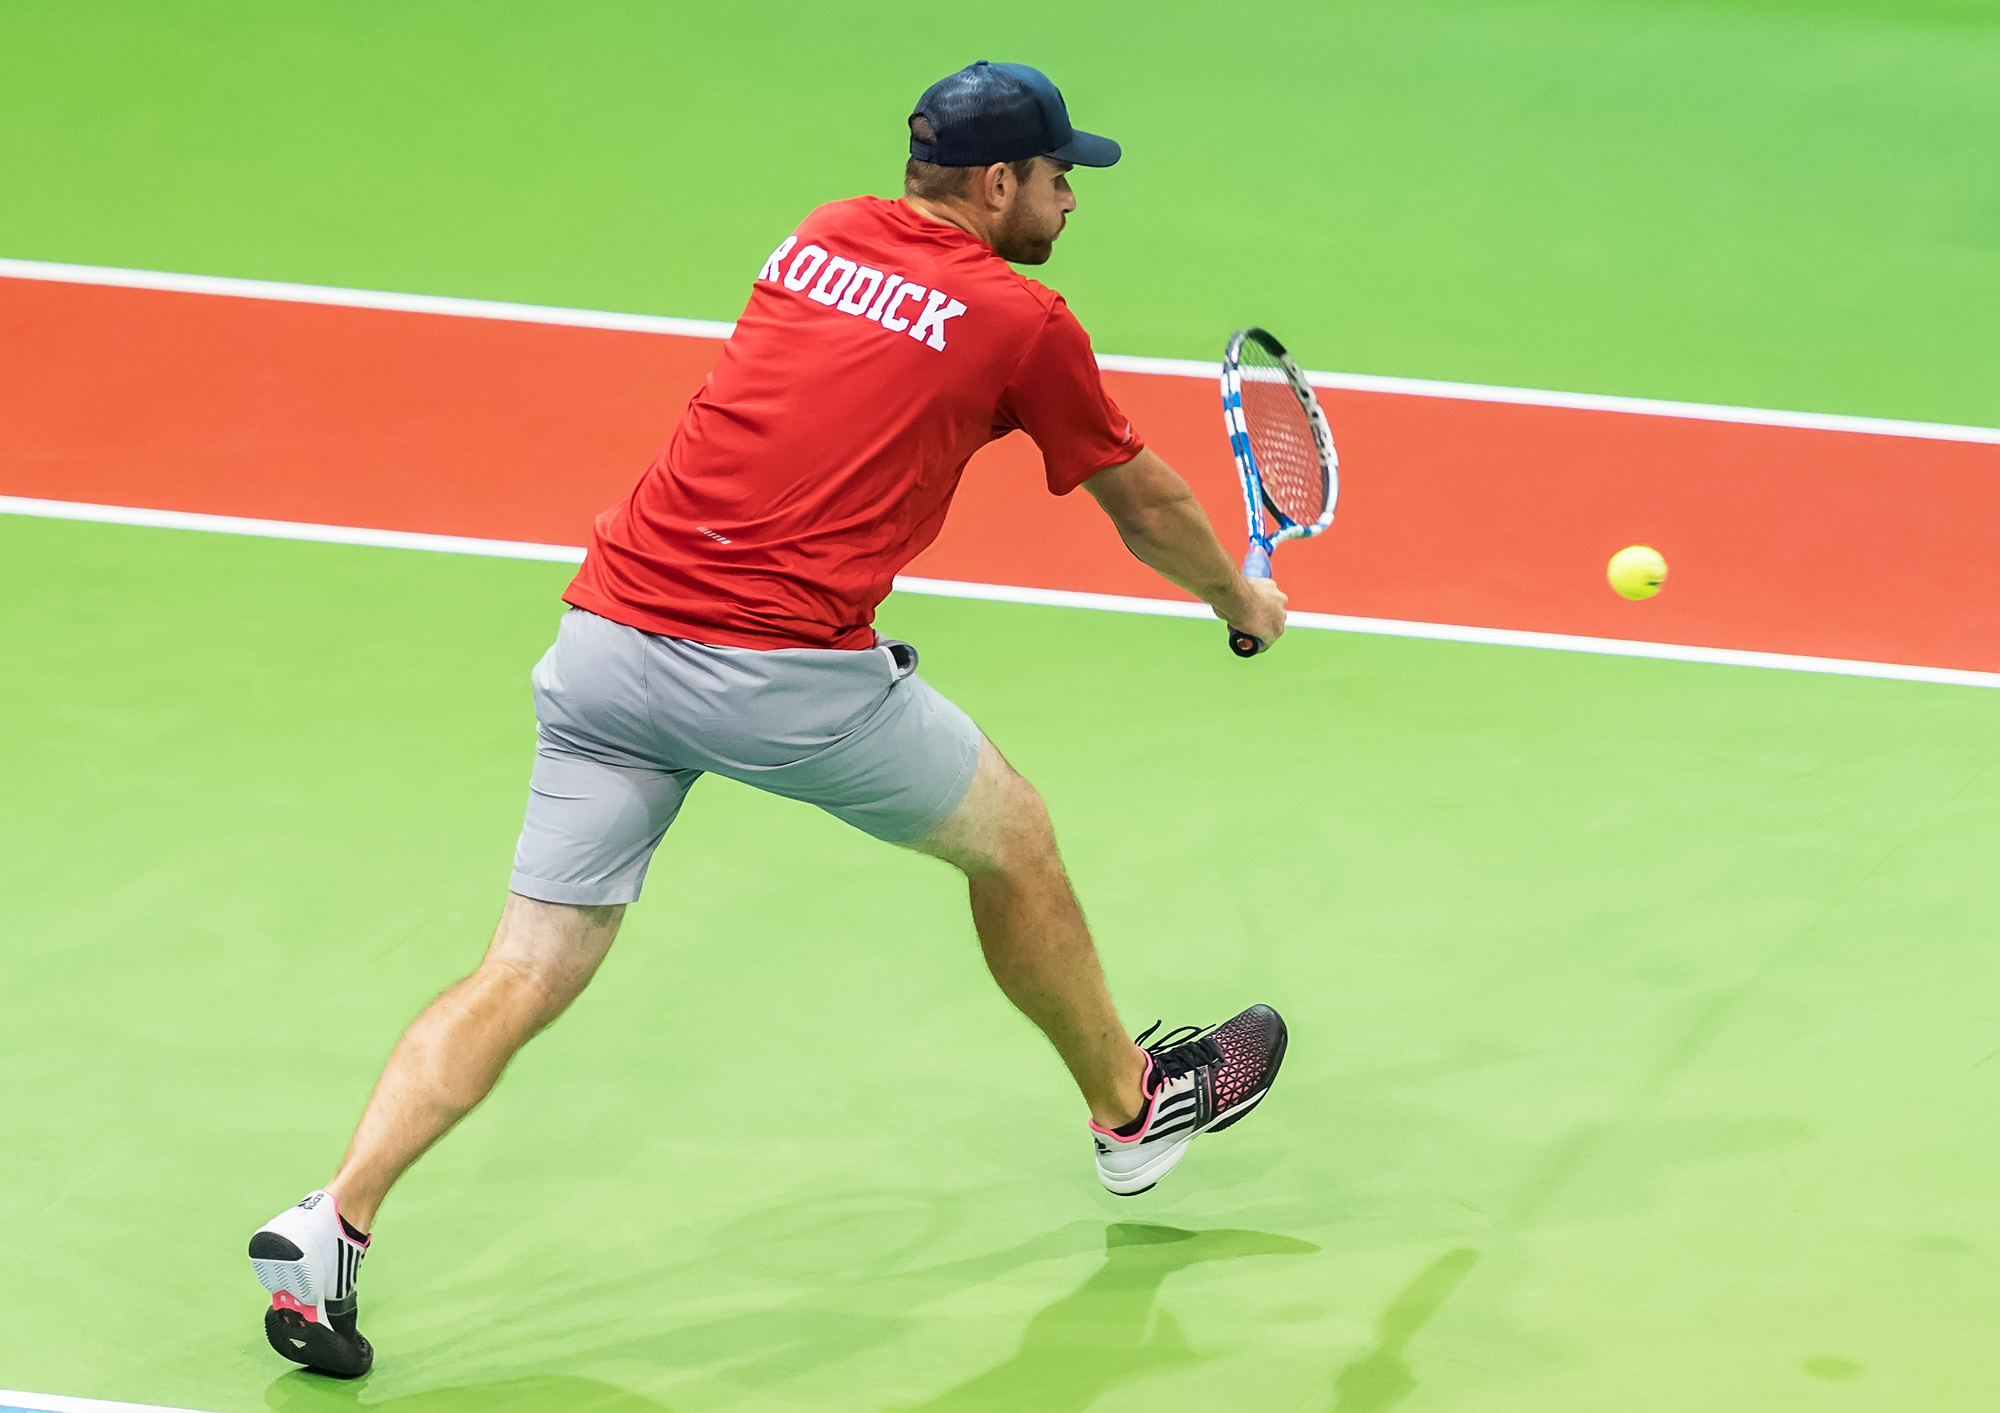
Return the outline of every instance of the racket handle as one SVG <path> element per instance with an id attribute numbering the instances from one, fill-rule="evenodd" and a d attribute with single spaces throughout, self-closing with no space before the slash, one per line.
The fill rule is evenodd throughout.
<path id="1" fill-rule="evenodd" d="M 1271 562 L 1269 553 L 1259 546 L 1252 543 L 1244 559 L 1242 572 L 1246 578 L 1271 579 Z M 1231 627 L 1229 631 L 1229 646 L 1237 656 L 1246 658 L 1255 656 L 1264 649 L 1264 642 L 1259 638 Z"/>

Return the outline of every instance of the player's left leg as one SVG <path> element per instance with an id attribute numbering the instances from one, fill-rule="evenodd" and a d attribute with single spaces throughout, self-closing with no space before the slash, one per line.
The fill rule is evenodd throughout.
<path id="1" fill-rule="evenodd" d="M 497 930 L 478 969 L 439 995 L 403 1034 L 383 1070 L 336 1175 L 326 1186 L 343 1216 L 364 1234 L 371 1228 L 383 1197 L 413 1162 L 486 1097 L 515 1053 L 568 1008 L 590 981 L 616 937 L 626 907 L 622 904 L 592 907 L 547 903 L 509 892 Z"/>
<path id="2" fill-rule="evenodd" d="M 635 723 L 644 717 L 641 634 L 573 612 L 534 675 L 539 741 L 513 876 L 498 926 L 479 967 L 435 999 L 402 1036 L 385 1066 L 335 1178 L 257 1230 L 248 1247 L 253 1269 L 273 1298 L 264 1325 L 273 1349 L 300 1364 L 351 1378 L 369 1371 L 373 1350 L 357 1328 L 356 1278 L 378 1207 L 402 1173 L 488 1094 L 515 1053 L 566 1009 L 586 987 L 617 935 L 626 904 L 638 897 L 651 857 L 699 772 L 660 761 Z"/>
<path id="3" fill-rule="evenodd" d="M 515 1053 L 566 1010 L 587 985 L 616 936 L 625 905 L 576 906 L 543 902 L 509 893 L 494 937 L 478 969 L 436 997 L 403 1034 L 380 1076 L 335 1178 L 254 1233 L 249 1250 L 253 1268 L 274 1299 L 266 1315 L 266 1337 L 279 1353 L 321 1371 L 357 1377 L 372 1366 L 372 1348 L 357 1328 L 355 1286 L 377 1209 L 393 1184 L 422 1154 L 486 1097 Z"/>

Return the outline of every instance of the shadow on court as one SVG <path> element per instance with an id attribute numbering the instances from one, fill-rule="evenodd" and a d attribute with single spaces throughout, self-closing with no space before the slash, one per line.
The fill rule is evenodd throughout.
<path id="1" fill-rule="evenodd" d="M 1000 1364 L 919 1404 L 901 1405 L 905 1413 L 966 1413 L 986 1409 L 1025 1413 L 1078 1413 L 1120 1385 L 1202 1362 L 1171 1313 L 1156 1305 L 1162 1285 L 1172 1274 L 1199 1264 L 1258 1256 L 1308 1256 L 1321 1248 L 1304 1240 L 1248 1230 L 1195 1231 L 1128 1221 L 1100 1228 L 1093 1223 L 1072 1223 L 1012 1248 L 965 1260 L 845 1284 L 837 1299 L 822 1293 L 776 1308 L 736 1314 L 590 1351 L 594 1357 L 637 1357 L 657 1366 L 710 1370 L 710 1377 L 691 1380 L 686 1392 L 699 1403 L 728 1402 L 881 1343 L 909 1328 L 909 1310 L 1034 1262 L 1062 1258 L 1103 1242 L 1104 1263 L 1077 1288 L 1039 1311 L 1026 1325 L 1018 1352 Z M 292 1370 L 268 1386 L 265 1403 L 276 1413 L 657 1413 L 673 1413 L 667 1404 L 588 1378 L 551 1374 L 429 1390 L 379 1401 L 366 1397 L 368 1380 L 346 1383 Z"/>
<path id="2" fill-rule="evenodd" d="M 1403 1354 L 1408 1343 L 1448 1300 L 1479 1259 L 1479 1252 L 1461 1246 L 1444 1254 L 1423 1271 L 1392 1299 L 1377 1322 L 1375 1346 L 1366 1354 L 1344 1367 L 1336 1377 L 1334 1413 L 1382 1413 L 1407 1397 L 1417 1386 Z"/>
<path id="3" fill-rule="evenodd" d="M 277 1413 L 317 1413 L 321 1410 L 367 1410 L 378 1413 L 672 1413 L 668 1406 L 630 1391 L 585 1378 L 560 1375 L 540 1375 L 499 1382 L 430 1390 L 378 1402 L 366 1401 L 361 1397 L 366 1381 L 340 1382 L 299 1370 L 280 1377 L 266 1391 L 266 1404 Z"/>
<path id="4" fill-rule="evenodd" d="M 726 1242 L 706 1260 L 659 1273 L 662 1284 L 686 1287 L 719 1269 L 766 1263 L 777 1269 L 819 1271 L 812 1287 L 792 1300 L 757 1309 L 732 1312 L 589 1347 L 592 1358 L 629 1360 L 682 1375 L 688 1404 L 710 1407 L 772 1392 L 791 1380 L 852 1359 L 861 1352 L 883 1348 L 920 1327 L 919 1309 L 1039 1262 L 1065 1259 L 1098 1246 L 1104 1229 L 1094 1222 L 1075 1221 L 1008 1248 L 903 1270 L 885 1269 L 895 1255 L 892 1245 L 871 1253 L 859 1264 L 847 1263 L 856 1229 L 870 1234 L 872 1248 L 891 1228 L 867 1219 L 862 1205 L 816 1202 L 788 1215 L 743 1224 L 748 1243 Z M 617 1306 L 635 1298 L 630 1279 L 564 1286 L 574 1323 L 612 1317 Z"/>
<path id="5" fill-rule="evenodd" d="M 905 1413 L 965 1413 L 975 1410 L 1035 1410 L 1039 1413 L 1069 1413 L 1084 1409 L 1121 1383 L 1201 1362 L 1170 1312 L 1156 1309 L 1156 1299 L 1166 1277 L 1196 1264 L 1254 1256 L 1314 1254 L 1320 1247 L 1293 1238 L 1245 1230 L 1190 1231 L 1141 1223 L 1118 1223 L 1105 1228 L 1106 1263 L 1073 1292 L 1046 1307 L 1030 1320 L 1018 1352 L 1005 1362 L 921 1404 L 906 1406 Z"/>

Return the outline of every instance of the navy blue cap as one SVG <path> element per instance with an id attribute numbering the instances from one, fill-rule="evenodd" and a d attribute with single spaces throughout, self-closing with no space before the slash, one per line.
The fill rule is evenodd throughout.
<path id="1" fill-rule="evenodd" d="M 1073 129 L 1061 93 L 1047 76 L 1028 65 L 979 61 L 933 84 L 922 96 L 912 117 L 926 118 L 935 136 L 928 142 L 912 136 L 909 152 L 917 160 L 948 167 L 979 167 L 1043 155 L 1079 166 L 1107 167 L 1118 162 L 1122 151 L 1116 141 Z"/>

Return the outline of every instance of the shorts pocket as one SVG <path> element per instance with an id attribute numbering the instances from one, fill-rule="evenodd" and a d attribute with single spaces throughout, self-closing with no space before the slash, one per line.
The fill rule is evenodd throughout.
<path id="1" fill-rule="evenodd" d="M 919 662 L 918 650 L 912 644 L 899 640 L 877 636 L 876 650 L 885 654 L 891 668 L 893 680 L 899 681 L 915 673 Z"/>

